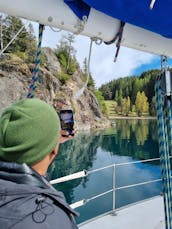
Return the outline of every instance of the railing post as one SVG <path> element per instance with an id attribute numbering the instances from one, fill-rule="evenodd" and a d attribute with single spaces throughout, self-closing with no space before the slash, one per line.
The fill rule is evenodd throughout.
<path id="1" fill-rule="evenodd" d="M 116 168 L 115 163 L 112 168 L 112 184 L 113 194 L 113 198 L 112 202 L 113 202 L 112 210 L 112 214 L 115 215 L 116 215 L 115 208 L 116 210 L 116 189 L 115 191 L 116 187 L 116 173 L 115 175 L 116 171 L 115 170 Z"/>

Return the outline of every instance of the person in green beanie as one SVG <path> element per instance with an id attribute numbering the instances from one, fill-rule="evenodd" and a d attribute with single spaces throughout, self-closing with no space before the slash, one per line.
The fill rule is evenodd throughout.
<path id="1" fill-rule="evenodd" d="M 31 229 L 43 228 L 60 229 L 77 229 L 73 216 L 77 215 L 75 211 L 72 210 L 66 202 L 63 194 L 52 187 L 45 178 L 46 173 L 48 168 L 58 153 L 59 144 L 69 140 L 73 137 L 72 136 L 62 137 L 64 134 L 61 130 L 59 117 L 53 107 L 38 99 L 24 99 L 8 107 L 0 117 L 0 195 L 4 197 L 0 199 L 0 224 L 2 229 L 12 228 L 17 229 Z"/>

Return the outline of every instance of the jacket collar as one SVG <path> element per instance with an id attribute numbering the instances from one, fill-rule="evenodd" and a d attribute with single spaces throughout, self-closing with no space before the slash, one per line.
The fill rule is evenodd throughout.
<path id="1" fill-rule="evenodd" d="M 19 184 L 26 184 L 37 187 L 41 188 L 45 188 L 45 189 L 49 188 L 54 189 L 44 177 L 40 175 L 34 170 L 24 163 L 25 164 L 21 164 L 10 162 L 6 162 L 0 161 L 0 179 L 1 179 L 13 182 Z"/>

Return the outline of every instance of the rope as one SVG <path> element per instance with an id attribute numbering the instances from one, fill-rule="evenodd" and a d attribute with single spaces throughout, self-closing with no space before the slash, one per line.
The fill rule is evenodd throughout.
<path id="1" fill-rule="evenodd" d="M 172 195 L 171 191 L 172 186 L 170 177 L 171 175 L 170 157 L 169 154 L 169 139 L 170 141 L 170 147 L 171 145 L 171 135 L 172 137 L 171 130 L 172 132 L 171 120 L 172 116 L 171 115 L 171 104 L 168 97 L 164 96 L 164 92 L 161 87 L 161 78 L 156 82 L 155 87 L 156 107 L 157 114 L 158 130 L 159 147 L 162 176 L 162 184 L 164 196 L 165 215 L 166 225 L 166 229 L 171 229 L 172 227 L 172 205 L 171 207 L 172 199 Z M 167 107 L 164 106 L 166 105 Z M 166 122 L 167 119 L 167 124 Z"/>
<path id="2" fill-rule="evenodd" d="M 35 93 L 35 91 L 37 87 L 38 77 L 38 73 L 40 64 L 41 54 L 41 47 L 43 35 L 44 25 L 40 24 L 39 25 L 39 35 L 38 44 L 36 58 L 34 70 L 33 70 L 31 82 L 28 90 L 27 98 L 33 98 Z"/>
<path id="3" fill-rule="evenodd" d="M 57 30 L 50 26 L 48 27 L 54 32 L 61 32 L 62 30 L 63 29 L 59 29 Z"/>
<path id="4" fill-rule="evenodd" d="M 112 40 L 107 42 L 103 42 L 107 45 L 109 45 L 113 43 L 117 40 L 117 42 L 116 47 L 117 47 L 115 56 L 114 61 L 115 62 L 116 62 L 119 52 L 119 51 L 121 44 L 123 34 L 123 30 L 125 25 L 125 22 L 121 21 L 119 31 L 118 32 Z"/>
<path id="5" fill-rule="evenodd" d="M 82 95 L 85 89 L 86 88 L 89 81 L 90 73 L 90 64 L 92 49 L 93 39 L 95 38 L 91 38 L 90 42 L 89 53 L 87 64 L 86 75 L 87 79 L 86 77 L 86 81 L 83 87 L 75 93 L 74 98 L 77 99 Z"/>

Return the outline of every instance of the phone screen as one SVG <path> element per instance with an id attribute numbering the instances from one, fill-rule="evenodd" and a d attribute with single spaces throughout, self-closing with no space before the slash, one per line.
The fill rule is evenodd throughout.
<path id="1" fill-rule="evenodd" d="M 72 131 L 74 130 L 74 124 L 73 111 L 71 110 L 61 110 L 60 113 L 61 129 L 64 130 L 68 131 L 70 135 L 71 133 L 72 135 Z"/>

